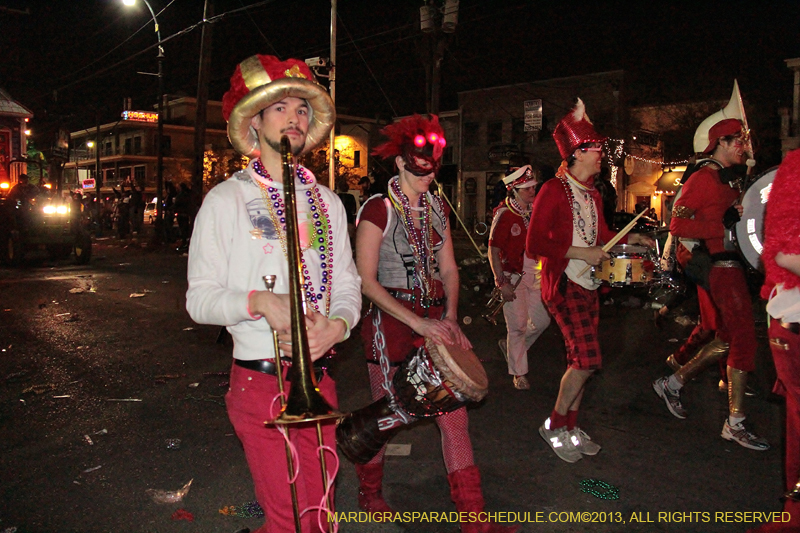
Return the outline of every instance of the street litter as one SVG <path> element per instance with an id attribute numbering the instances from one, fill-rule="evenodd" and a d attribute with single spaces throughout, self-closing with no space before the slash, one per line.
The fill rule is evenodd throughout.
<path id="1" fill-rule="evenodd" d="M 472 322 L 472 318 L 469 316 L 464 316 L 462 320 L 463 324 L 466 325 L 470 325 Z"/>
<path id="2" fill-rule="evenodd" d="M 386 449 L 385 455 L 390 456 L 410 456 L 411 450 L 411 444 L 389 444 Z"/>
<path id="3" fill-rule="evenodd" d="M 67 313 L 63 313 L 54 315 L 56 317 L 66 316 L 72 314 L 68 312 Z"/>
<path id="4" fill-rule="evenodd" d="M 136 398 L 115 399 L 110 398 L 105 401 L 112 402 L 140 402 L 143 400 Z"/>
<path id="5" fill-rule="evenodd" d="M 165 440 L 166 448 L 172 450 L 176 450 L 180 449 L 181 445 L 181 439 L 174 438 L 170 438 Z"/>
<path id="6" fill-rule="evenodd" d="M 82 288 L 73 288 L 69 290 L 69 293 L 76 294 L 84 293 L 86 291 Z"/>
<path id="7" fill-rule="evenodd" d="M 4 529 L 1 533 L 16 533 L 17 531 L 17 527 L 11 527 Z"/>
<path id="8" fill-rule="evenodd" d="M 94 445 L 94 443 L 90 436 L 87 434 L 84 435 L 84 440 L 86 441 L 89 446 Z"/>
<path id="9" fill-rule="evenodd" d="M 98 431 L 94 433 L 92 434 L 94 435 L 103 435 L 108 434 L 108 433 L 107 429 L 103 429 Z"/>
<path id="10" fill-rule="evenodd" d="M 219 513 L 224 515 L 245 518 L 263 517 L 264 513 L 258 502 L 253 501 L 237 506 L 226 506 L 220 509 Z"/>
<path id="11" fill-rule="evenodd" d="M 145 492 L 155 503 L 160 504 L 176 503 L 181 501 L 186 495 L 188 493 L 193 480 L 193 478 L 180 489 L 175 491 L 167 491 L 159 489 L 147 489 Z"/>
<path id="12" fill-rule="evenodd" d="M 172 514 L 171 518 L 175 521 L 182 520 L 186 520 L 193 523 L 194 519 L 193 514 L 183 509 L 178 509 Z"/>
<path id="13" fill-rule="evenodd" d="M 141 298 L 146 296 L 146 294 L 144 293 L 131 293 L 129 297 L 132 298 Z"/>
<path id="14" fill-rule="evenodd" d="M 187 327 L 182 329 L 184 330 L 182 331 L 190 331 L 194 330 L 194 327 Z"/>
<path id="15" fill-rule="evenodd" d="M 683 315 L 675 318 L 675 322 L 682 326 L 684 326 L 695 325 L 695 321 L 693 321 L 690 317 Z"/>
<path id="16" fill-rule="evenodd" d="M 189 388 L 196 388 L 200 385 L 199 382 L 195 382 L 188 385 Z"/>
<path id="17" fill-rule="evenodd" d="M 21 394 L 25 394 L 31 392 L 36 393 L 34 394 L 40 395 L 53 390 L 57 388 L 55 384 L 42 384 L 40 385 L 34 385 L 23 390 Z"/>
<path id="18" fill-rule="evenodd" d="M 676 338 L 671 338 L 667 341 L 671 343 L 676 343 L 680 341 Z"/>
<path id="19" fill-rule="evenodd" d="M 51 398 L 56 399 L 60 399 L 71 398 L 71 395 L 58 395 Z"/>
<path id="20" fill-rule="evenodd" d="M 98 470 L 98 469 L 102 468 L 102 465 L 98 465 L 98 466 L 87 469 L 83 471 L 83 473 L 87 473 Z"/>

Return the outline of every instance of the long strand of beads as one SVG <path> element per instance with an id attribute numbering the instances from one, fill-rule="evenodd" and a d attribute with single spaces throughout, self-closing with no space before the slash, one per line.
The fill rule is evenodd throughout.
<path id="1" fill-rule="evenodd" d="M 306 294 L 306 299 L 316 311 L 320 312 L 320 304 L 324 301 L 326 316 L 330 309 L 330 291 L 332 282 L 333 260 L 333 232 L 331 228 L 329 214 L 318 187 L 315 185 L 305 192 L 314 227 L 311 241 L 306 249 L 301 250 L 301 264 L 304 280 L 303 288 Z M 260 161 L 256 160 L 253 167 L 256 172 L 263 180 L 257 180 L 266 207 L 278 235 L 284 255 L 288 258 L 287 251 L 285 207 L 281 192 L 273 185 L 273 180 Z M 313 247 L 319 252 L 321 276 L 318 293 L 314 287 L 304 253 L 309 247 Z M 298 165 L 297 170 L 298 180 L 305 185 L 312 183 L 304 168 Z"/>
<path id="2" fill-rule="evenodd" d="M 415 285 L 422 290 L 423 301 L 430 300 L 433 284 L 431 269 L 432 245 L 432 207 L 428 201 L 427 194 L 420 195 L 420 206 L 423 210 L 423 216 L 420 220 L 420 229 L 416 230 L 413 222 L 412 211 L 408 197 L 400 190 L 398 178 L 394 178 L 390 183 L 390 198 L 403 219 L 407 237 L 416 261 L 416 268 Z"/>

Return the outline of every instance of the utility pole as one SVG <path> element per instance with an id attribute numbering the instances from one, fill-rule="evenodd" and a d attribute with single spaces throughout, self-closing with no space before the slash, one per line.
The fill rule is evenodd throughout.
<path id="1" fill-rule="evenodd" d="M 335 90 L 336 68 L 336 51 L 337 29 L 337 0 L 331 0 L 331 19 L 330 42 L 330 60 L 329 85 L 330 95 L 335 107 Z M 335 125 L 331 129 L 329 139 L 329 151 L 328 156 L 329 162 L 329 188 L 336 193 L 335 145 L 336 129 Z"/>
<path id="2" fill-rule="evenodd" d="M 196 106 L 196 119 L 194 137 L 194 164 L 192 182 L 192 193 L 194 205 L 199 207 L 202 202 L 203 190 L 205 139 L 207 123 L 207 109 L 212 37 L 212 26 L 207 22 L 208 18 L 214 16 L 213 0 L 205 0 L 202 30 Z"/>
<path id="3" fill-rule="evenodd" d="M 428 36 L 428 56 L 426 60 L 426 68 L 428 109 L 431 114 L 439 114 L 441 79 L 441 69 L 448 40 L 455 31 L 458 19 L 459 0 L 444 0 L 442 8 L 436 7 L 436 0 L 428 0 L 426 4 L 420 7 L 420 30 Z"/>

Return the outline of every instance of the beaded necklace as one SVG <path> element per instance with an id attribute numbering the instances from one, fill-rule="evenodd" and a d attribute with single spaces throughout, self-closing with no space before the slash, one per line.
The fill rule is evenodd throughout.
<path id="1" fill-rule="evenodd" d="M 509 210 L 513 213 L 523 218 L 525 228 L 528 228 L 531 216 L 531 206 L 529 205 L 528 209 L 523 209 L 516 200 L 516 198 L 510 196 L 506 198 L 506 204 Z"/>
<path id="2" fill-rule="evenodd" d="M 593 198 L 589 192 L 589 188 L 582 184 L 572 177 L 569 173 L 565 173 L 565 177 L 559 178 L 565 190 L 573 217 L 574 226 L 577 230 L 582 241 L 589 246 L 595 246 L 597 235 L 597 215 Z M 586 222 L 582 216 L 582 209 L 581 205 L 576 199 L 573 193 L 570 183 L 574 184 L 583 191 L 583 201 L 589 208 L 591 218 L 590 227 L 590 233 L 587 237 L 586 228 Z"/>
<path id="3" fill-rule="evenodd" d="M 324 301 L 326 317 L 329 313 L 333 265 L 333 232 L 331 228 L 327 205 L 323 201 L 320 192 L 316 184 L 304 191 L 314 223 L 313 238 L 307 247 L 301 250 L 301 262 L 304 279 L 303 288 L 307 300 L 316 311 L 320 312 L 320 304 Z M 282 192 L 273 186 L 273 180 L 258 158 L 252 166 L 257 175 L 257 181 L 263 200 L 279 238 L 284 255 L 288 259 L 286 232 L 285 206 Z M 318 293 L 314 287 L 303 251 L 313 247 L 319 255 L 320 260 L 321 278 Z M 296 176 L 303 185 L 313 183 L 302 166 L 297 165 Z"/>
<path id="4" fill-rule="evenodd" d="M 389 196 L 403 223 L 406 236 L 414 256 L 416 275 L 414 279 L 415 287 L 421 288 L 423 302 L 430 301 L 433 289 L 433 279 L 431 271 L 431 259 L 433 254 L 432 233 L 432 207 L 428 199 L 427 193 L 421 194 L 419 207 L 412 207 L 408 198 L 400 189 L 398 177 L 394 177 L 389 183 Z M 417 231 L 413 222 L 414 218 L 420 221 L 420 227 Z M 413 212 L 422 210 L 422 216 L 415 218 Z"/>

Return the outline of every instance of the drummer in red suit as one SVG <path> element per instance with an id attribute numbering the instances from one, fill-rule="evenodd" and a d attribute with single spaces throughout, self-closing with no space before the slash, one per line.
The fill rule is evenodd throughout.
<path id="1" fill-rule="evenodd" d="M 489 240 L 489 258 L 496 286 L 502 291 L 504 316 L 507 329 L 507 337 L 499 341 L 501 350 L 506 357 L 509 372 L 513 377 L 514 388 L 521 390 L 529 389 L 527 352 L 550 323 L 550 317 L 542 302 L 538 258 L 525 258 L 525 243 L 531 215 L 531 206 L 538 182 L 529 164 L 512 171 L 503 181 L 508 189 L 508 195 L 495 210 Z"/>
<path id="2" fill-rule="evenodd" d="M 399 173 L 388 182 L 388 194 L 372 196 L 363 206 L 357 221 L 356 246 L 356 264 L 362 279 L 362 293 L 373 302 L 363 322 L 362 332 L 373 400 L 383 398 L 400 363 L 427 338 L 441 345 L 469 349 L 473 346 L 461 330 L 457 320 L 459 277 L 448 221 L 449 212 L 442 199 L 429 193 L 429 188 L 439 168 L 446 141 L 437 116 L 425 117 L 415 115 L 388 126 L 381 131 L 389 140 L 376 148 L 374 154 L 394 161 Z M 462 407 L 434 418 L 442 436 L 442 449 L 453 501 L 458 512 L 481 513 L 484 509 L 479 470 L 474 462 L 466 408 Z M 365 465 L 355 465 L 359 481 L 358 503 L 361 509 L 370 512 L 392 512 L 381 493 L 385 447 Z M 518 529 L 485 522 L 461 522 L 461 531 L 465 533 L 495 533 L 510 532 Z"/>
<path id="3" fill-rule="evenodd" d="M 711 156 L 715 163 L 701 168 L 686 183 L 673 209 L 670 231 L 679 238 L 701 239 L 708 250 L 712 266 L 708 275 L 709 294 L 717 312 L 717 336 L 702 348 L 692 359 L 671 376 L 659 378 L 653 384 L 653 388 L 674 416 L 684 419 L 687 415 L 680 401 L 680 389 L 704 369 L 727 356 L 728 397 L 729 415 L 724 422 L 721 434 L 722 438 L 735 442 L 746 448 L 761 451 L 770 449 L 768 442 L 745 427 L 743 406 L 747 382 L 747 374 L 753 371 L 757 345 L 751 303 L 741 260 L 735 251 L 726 250 L 724 242 L 725 227 L 731 228 L 740 218 L 742 207 L 739 203 L 740 190 L 738 185 L 746 172 L 745 161 L 749 140 L 740 119 L 728 118 L 718 122 L 708 130 L 709 143 L 703 153 Z M 699 253 L 695 247 L 693 257 Z"/>
<path id="4" fill-rule="evenodd" d="M 592 374 L 603 366 L 598 339 L 599 307 L 597 289 L 599 285 L 586 267 L 599 264 L 610 257 L 602 248 L 602 244 L 610 241 L 615 235 L 604 222 L 601 194 L 594 188 L 594 178 L 600 173 L 605 137 L 598 134 L 586 115 L 584 103 L 579 99 L 576 106 L 555 128 L 553 135 L 563 161 L 554 179 L 545 182 L 534 201 L 527 237 L 526 254 L 529 258 L 537 256 L 542 258 L 541 284 L 543 300 L 562 332 L 567 350 L 567 369 L 561 380 L 559 393 L 552 413 L 539 429 L 540 434 L 561 460 L 572 463 L 581 459 L 583 455 L 596 455 L 601 448 L 576 424 L 586 382 Z M 630 234 L 621 239 L 621 243 L 653 245 L 652 239 L 636 234 Z"/>
<path id="5" fill-rule="evenodd" d="M 800 150 L 794 150 L 788 154 L 778 170 L 770 191 L 766 210 L 764 247 L 762 256 L 766 277 L 761 296 L 768 300 L 766 309 L 769 315 L 769 339 L 778 379 L 774 391 L 786 398 L 786 413 L 785 486 L 787 491 L 792 491 L 792 496 L 785 499 L 783 511 L 791 515 L 788 522 L 766 524 L 754 530 L 759 533 L 800 532 L 800 502 L 796 491 L 800 490 L 800 216 Z"/>

